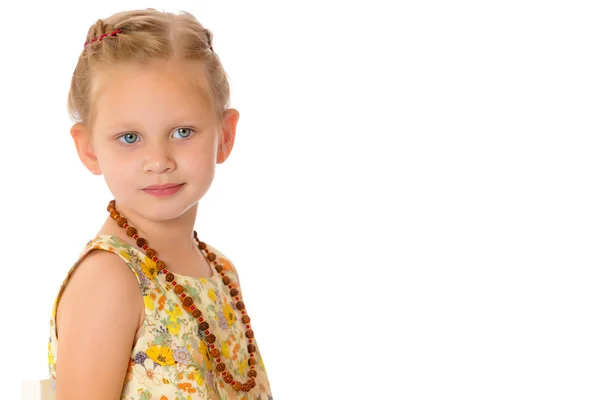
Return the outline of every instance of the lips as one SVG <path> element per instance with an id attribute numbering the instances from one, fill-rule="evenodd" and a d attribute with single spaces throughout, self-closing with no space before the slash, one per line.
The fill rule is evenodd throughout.
<path id="1" fill-rule="evenodd" d="M 164 190 L 182 185 L 183 184 L 173 184 L 175 183 L 171 184 L 153 185 L 144 188 L 144 190 Z"/>

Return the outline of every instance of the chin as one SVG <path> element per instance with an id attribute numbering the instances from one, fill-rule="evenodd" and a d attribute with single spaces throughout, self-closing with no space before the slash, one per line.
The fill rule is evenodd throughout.
<path id="1" fill-rule="evenodd" d="M 136 214 L 145 219 L 163 222 L 179 218 L 192 208 L 197 205 L 199 200 L 185 191 L 185 186 L 181 191 L 171 196 L 159 197 L 153 196 L 143 191 L 141 191 L 135 195 L 115 196 L 117 204 L 117 209 L 121 208 L 125 212 Z"/>
<path id="2" fill-rule="evenodd" d="M 166 221 L 176 219 L 182 216 L 199 202 L 186 198 L 174 199 L 156 198 L 149 197 L 151 198 L 144 202 L 144 217 L 156 221 Z"/>

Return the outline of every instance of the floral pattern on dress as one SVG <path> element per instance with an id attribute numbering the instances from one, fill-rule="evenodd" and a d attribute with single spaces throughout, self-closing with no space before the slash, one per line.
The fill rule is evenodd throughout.
<path id="1" fill-rule="evenodd" d="M 144 321 L 137 334 L 130 358 L 120 400 L 186 400 L 205 399 L 272 400 L 266 369 L 255 338 L 254 338 L 257 377 L 255 387 L 248 392 L 234 390 L 232 386 L 226 383 L 215 369 L 216 363 L 210 355 L 203 332 L 189 310 L 181 301 L 161 271 L 157 270 L 155 263 L 141 251 L 123 242 L 115 236 L 101 235 L 88 242 L 76 263 L 70 269 L 55 301 L 50 322 L 50 337 L 48 345 L 48 362 L 53 392 L 56 371 L 58 340 L 56 336 L 55 321 L 57 305 L 68 280 L 78 264 L 91 251 L 97 249 L 113 252 L 123 259 L 137 278 L 142 292 L 145 309 Z M 244 326 L 226 287 L 217 272 L 213 271 L 211 278 L 194 278 L 174 273 L 176 282 L 184 287 L 185 293 L 193 298 L 194 303 L 210 326 L 210 332 L 216 336 L 215 346 L 221 353 L 220 358 L 236 382 L 247 382 L 250 368 Z M 237 273 L 233 264 L 216 249 L 207 244 L 207 248 L 217 256 L 217 260 L 235 288 L 241 292 Z"/>

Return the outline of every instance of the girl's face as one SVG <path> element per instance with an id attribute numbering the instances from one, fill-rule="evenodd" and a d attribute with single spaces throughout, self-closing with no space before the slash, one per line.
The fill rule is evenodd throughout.
<path id="1" fill-rule="evenodd" d="M 109 189 L 119 204 L 149 218 L 157 220 L 166 220 L 176 218 L 193 206 L 204 196 L 213 181 L 216 163 L 225 161 L 232 145 L 238 116 L 237 112 L 231 108 L 222 128 L 218 126 L 203 76 L 199 80 L 197 69 L 194 76 L 185 66 L 163 61 L 141 67 L 139 65 L 101 72 L 95 83 L 98 89 L 93 96 L 93 124 L 90 128 L 90 151 L 96 159 L 94 172 L 103 174 Z M 143 190 L 150 186 L 166 184 L 183 185 L 176 193 L 165 197 L 154 196 Z M 228 150 L 219 152 L 219 129 L 225 133 L 225 139 L 230 142 Z"/>

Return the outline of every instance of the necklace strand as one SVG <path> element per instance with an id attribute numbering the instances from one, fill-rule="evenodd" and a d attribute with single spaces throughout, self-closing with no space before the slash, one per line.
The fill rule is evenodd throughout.
<path id="1" fill-rule="evenodd" d="M 250 326 L 250 319 L 245 310 L 245 305 L 240 299 L 240 293 L 223 270 L 223 266 L 216 261 L 216 254 L 209 251 L 206 244 L 198 239 L 196 230 L 194 233 L 194 238 L 199 248 L 209 264 L 213 264 L 216 272 L 221 276 L 223 284 L 229 288 L 231 297 L 235 300 L 235 305 L 242 315 L 241 319 L 246 329 L 245 336 L 249 342 L 247 347 L 250 357 L 247 362 L 250 367 L 248 374 L 249 379 L 244 383 L 239 382 L 234 380 L 232 374 L 226 371 L 225 365 L 222 361 L 220 352 L 214 344 L 216 340 L 215 335 L 210 332 L 208 322 L 203 318 L 202 313 L 195 305 L 192 297 L 187 295 L 182 285 L 176 282 L 174 274 L 167 269 L 164 261 L 158 259 L 156 251 L 148 246 L 148 241 L 137 234 L 137 229 L 128 224 L 127 219 L 121 216 L 117 210 L 115 200 L 111 200 L 107 208 L 112 219 L 116 221 L 119 226 L 125 229 L 127 235 L 135 239 L 136 243 L 155 264 L 158 274 L 164 274 L 167 285 L 171 285 L 183 304 L 183 308 L 188 311 L 199 324 L 199 328 L 204 334 L 204 338 L 210 349 L 210 354 L 217 363 L 216 370 L 225 382 L 233 386 L 235 390 L 242 390 L 248 392 L 257 385 L 255 379 L 257 373 L 255 368 L 256 360 L 255 355 L 256 347 L 253 342 L 254 334 Z"/>

